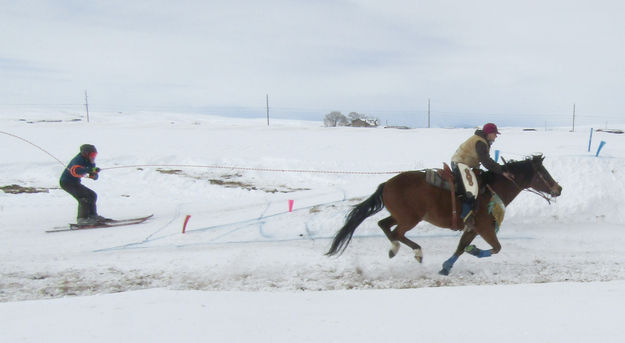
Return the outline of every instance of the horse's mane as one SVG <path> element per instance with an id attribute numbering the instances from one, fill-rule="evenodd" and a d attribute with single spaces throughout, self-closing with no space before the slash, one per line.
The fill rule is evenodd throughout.
<path id="1" fill-rule="evenodd" d="M 517 161 L 513 160 L 506 161 L 503 167 L 505 171 L 509 172 L 516 176 L 523 175 L 532 175 L 533 171 L 533 163 L 538 162 L 542 163 L 542 161 L 544 158 L 542 154 L 538 154 L 536 155 L 529 156 L 522 160 Z M 484 180 L 488 182 L 494 179 L 495 173 L 491 171 L 487 171 L 483 173 Z"/>

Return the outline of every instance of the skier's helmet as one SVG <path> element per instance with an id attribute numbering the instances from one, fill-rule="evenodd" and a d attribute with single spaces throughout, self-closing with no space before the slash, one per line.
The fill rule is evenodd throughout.
<path id="1" fill-rule="evenodd" d="M 83 144 L 80 148 L 80 152 L 84 157 L 88 157 L 89 158 L 93 155 L 94 158 L 97 153 L 97 150 L 95 146 L 90 144 Z"/>

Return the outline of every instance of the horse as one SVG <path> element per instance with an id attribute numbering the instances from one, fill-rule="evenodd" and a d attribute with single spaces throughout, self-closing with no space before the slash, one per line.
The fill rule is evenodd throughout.
<path id="1" fill-rule="evenodd" d="M 400 247 L 400 242 L 413 249 L 414 255 L 418 262 L 422 263 L 423 255 L 421 246 L 405 236 L 408 231 L 424 220 L 438 227 L 451 229 L 463 226 L 458 222 L 453 223 L 451 191 L 426 182 L 426 170 L 403 172 L 382 183 L 371 196 L 353 208 L 347 216 L 343 227 L 337 233 L 326 256 L 339 255 L 345 251 L 357 227 L 367 218 L 386 208 L 390 215 L 377 223 L 391 243 L 389 258 L 394 258 Z M 504 169 L 514 176 L 509 179 L 503 175 L 487 171 L 482 173 L 480 192 L 476 206 L 474 228 L 464 230 L 456 250 L 452 256 L 444 262 L 439 274 L 447 276 L 459 256 L 466 252 L 480 258 L 497 254 L 502 248 L 496 235 L 502 220 L 505 209 L 517 196 L 524 189 L 542 196 L 550 203 L 550 198 L 561 196 L 562 188 L 552 177 L 543 164 L 544 156 L 540 154 L 531 156 L 519 161 L 504 161 Z M 491 246 L 491 250 L 482 250 L 470 244 L 478 234 Z M 461 201 L 455 201 L 457 214 L 461 209 Z"/>

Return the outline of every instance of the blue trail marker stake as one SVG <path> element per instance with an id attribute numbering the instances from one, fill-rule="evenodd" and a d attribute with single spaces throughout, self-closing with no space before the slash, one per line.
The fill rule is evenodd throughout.
<path id="1" fill-rule="evenodd" d="M 590 131 L 590 136 L 588 146 L 588 152 L 590 152 L 592 139 L 593 132 L 593 128 L 591 128 Z"/>
<path id="2" fill-rule="evenodd" d="M 599 154 L 601 150 L 606 143 L 605 141 L 601 141 L 598 148 L 595 156 L 598 157 Z"/>
<path id="3" fill-rule="evenodd" d="M 499 157 L 500 152 L 499 150 L 495 150 L 495 162 L 497 162 Z"/>

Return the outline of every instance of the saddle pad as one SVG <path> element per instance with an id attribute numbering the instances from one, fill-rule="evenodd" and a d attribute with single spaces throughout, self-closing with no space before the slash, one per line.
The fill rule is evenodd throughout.
<path id="1" fill-rule="evenodd" d="M 451 187 L 448 181 L 447 181 L 440 176 L 437 169 L 427 169 L 425 170 L 426 174 L 426 182 L 431 185 L 437 187 L 442 188 L 447 190 L 451 190 Z"/>

